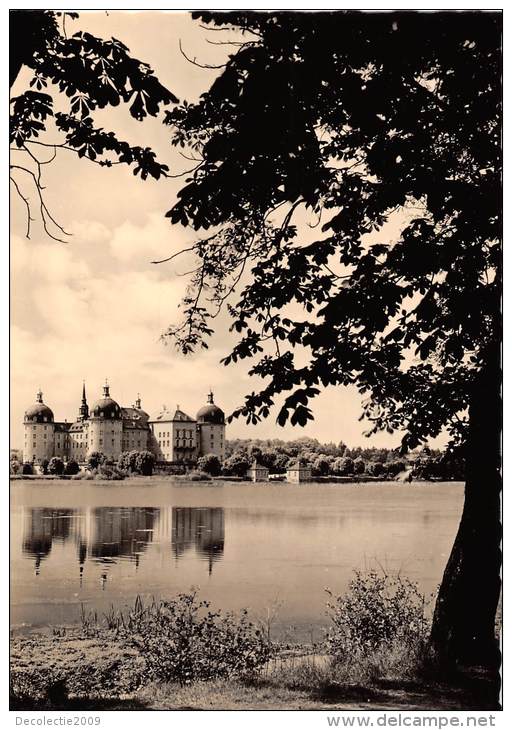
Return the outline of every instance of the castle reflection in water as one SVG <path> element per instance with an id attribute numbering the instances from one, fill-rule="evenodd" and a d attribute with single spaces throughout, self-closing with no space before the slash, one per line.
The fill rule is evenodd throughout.
<path id="1" fill-rule="evenodd" d="M 53 545 L 74 542 L 81 578 L 87 561 L 108 565 L 123 560 L 131 560 L 138 566 L 150 544 L 169 545 L 170 556 L 177 560 L 193 549 L 208 565 L 208 570 L 211 575 L 214 563 L 222 557 L 224 549 L 224 508 L 170 507 L 158 508 L 128 507 L 95 507 L 82 510 L 72 509 L 67 510 L 47 508 L 25 509 L 23 513 L 23 554 L 34 560 L 35 576 L 42 572 L 45 558 L 50 555 Z"/>

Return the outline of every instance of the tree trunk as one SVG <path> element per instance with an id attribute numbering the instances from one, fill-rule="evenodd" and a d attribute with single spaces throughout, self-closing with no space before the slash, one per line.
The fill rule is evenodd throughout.
<path id="1" fill-rule="evenodd" d="M 472 393 L 469 409 L 469 429 L 466 462 L 466 479 L 464 508 L 454 545 L 444 573 L 435 609 L 430 642 L 437 653 L 446 663 L 495 667 L 499 664 L 499 650 L 495 635 L 495 616 L 500 593 L 501 542 L 500 501 L 501 480 L 500 472 L 501 406 L 499 361 L 496 354 L 483 371 Z"/>

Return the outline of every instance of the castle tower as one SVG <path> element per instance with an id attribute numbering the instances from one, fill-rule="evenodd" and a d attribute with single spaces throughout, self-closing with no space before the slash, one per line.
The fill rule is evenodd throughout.
<path id="1" fill-rule="evenodd" d="M 44 460 L 52 457 L 54 453 L 54 415 L 52 411 L 43 401 L 43 392 L 39 390 L 36 397 L 36 403 L 25 412 L 24 419 L 24 437 L 23 460 L 27 462 L 31 462 L 39 464 Z"/>
<path id="2" fill-rule="evenodd" d="M 82 399 L 81 404 L 79 409 L 79 413 L 78 420 L 83 421 L 87 420 L 89 416 L 89 410 L 86 398 L 85 381 L 83 383 Z"/>
<path id="3" fill-rule="evenodd" d="M 211 390 L 207 397 L 207 404 L 197 412 L 197 423 L 199 447 L 199 456 L 211 453 L 215 454 L 222 462 L 225 457 L 225 418 L 224 413 L 214 402 L 213 392 Z"/>
<path id="4" fill-rule="evenodd" d="M 91 407 L 89 419 L 87 456 L 94 452 L 100 452 L 104 454 L 109 458 L 117 459 L 122 450 L 122 434 L 123 430 L 122 413 L 120 406 L 110 395 L 108 381 L 103 387 L 103 397 L 100 399 Z"/>

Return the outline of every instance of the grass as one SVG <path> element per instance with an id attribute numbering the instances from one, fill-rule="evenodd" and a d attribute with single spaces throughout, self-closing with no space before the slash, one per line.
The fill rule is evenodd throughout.
<path id="1" fill-rule="evenodd" d="M 228 678 L 192 682 L 186 685 L 175 682 L 151 682 L 139 687 L 124 685 L 123 692 L 108 694 L 96 682 L 113 668 L 119 680 L 119 660 L 132 663 L 135 659 L 126 654 L 126 648 L 78 636 L 78 631 L 58 636 L 16 637 L 13 641 L 13 667 L 18 672 L 20 660 L 27 666 L 36 663 L 45 674 L 57 665 L 80 666 L 89 684 L 88 694 L 80 694 L 56 682 L 41 693 L 16 694 L 11 700 L 11 709 L 172 710 L 338 710 L 379 709 L 423 710 L 497 710 L 498 679 L 476 673 L 457 678 L 458 682 L 442 682 L 432 673 L 427 673 L 419 662 L 411 664 L 400 650 L 378 652 L 357 663 L 335 663 L 327 655 L 301 654 L 308 649 L 297 647 L 294 654 L 281 652 L 260 672 L 247 679 Z"/>

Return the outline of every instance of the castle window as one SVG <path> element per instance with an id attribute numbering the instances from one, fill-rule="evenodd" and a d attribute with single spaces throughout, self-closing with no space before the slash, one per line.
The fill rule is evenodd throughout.
<path id="1" fill-rule="evenodd" d="M 101 437 L 99 440 L 99 444 L 101 445 L 103 444 L 103 440 Z"/>

